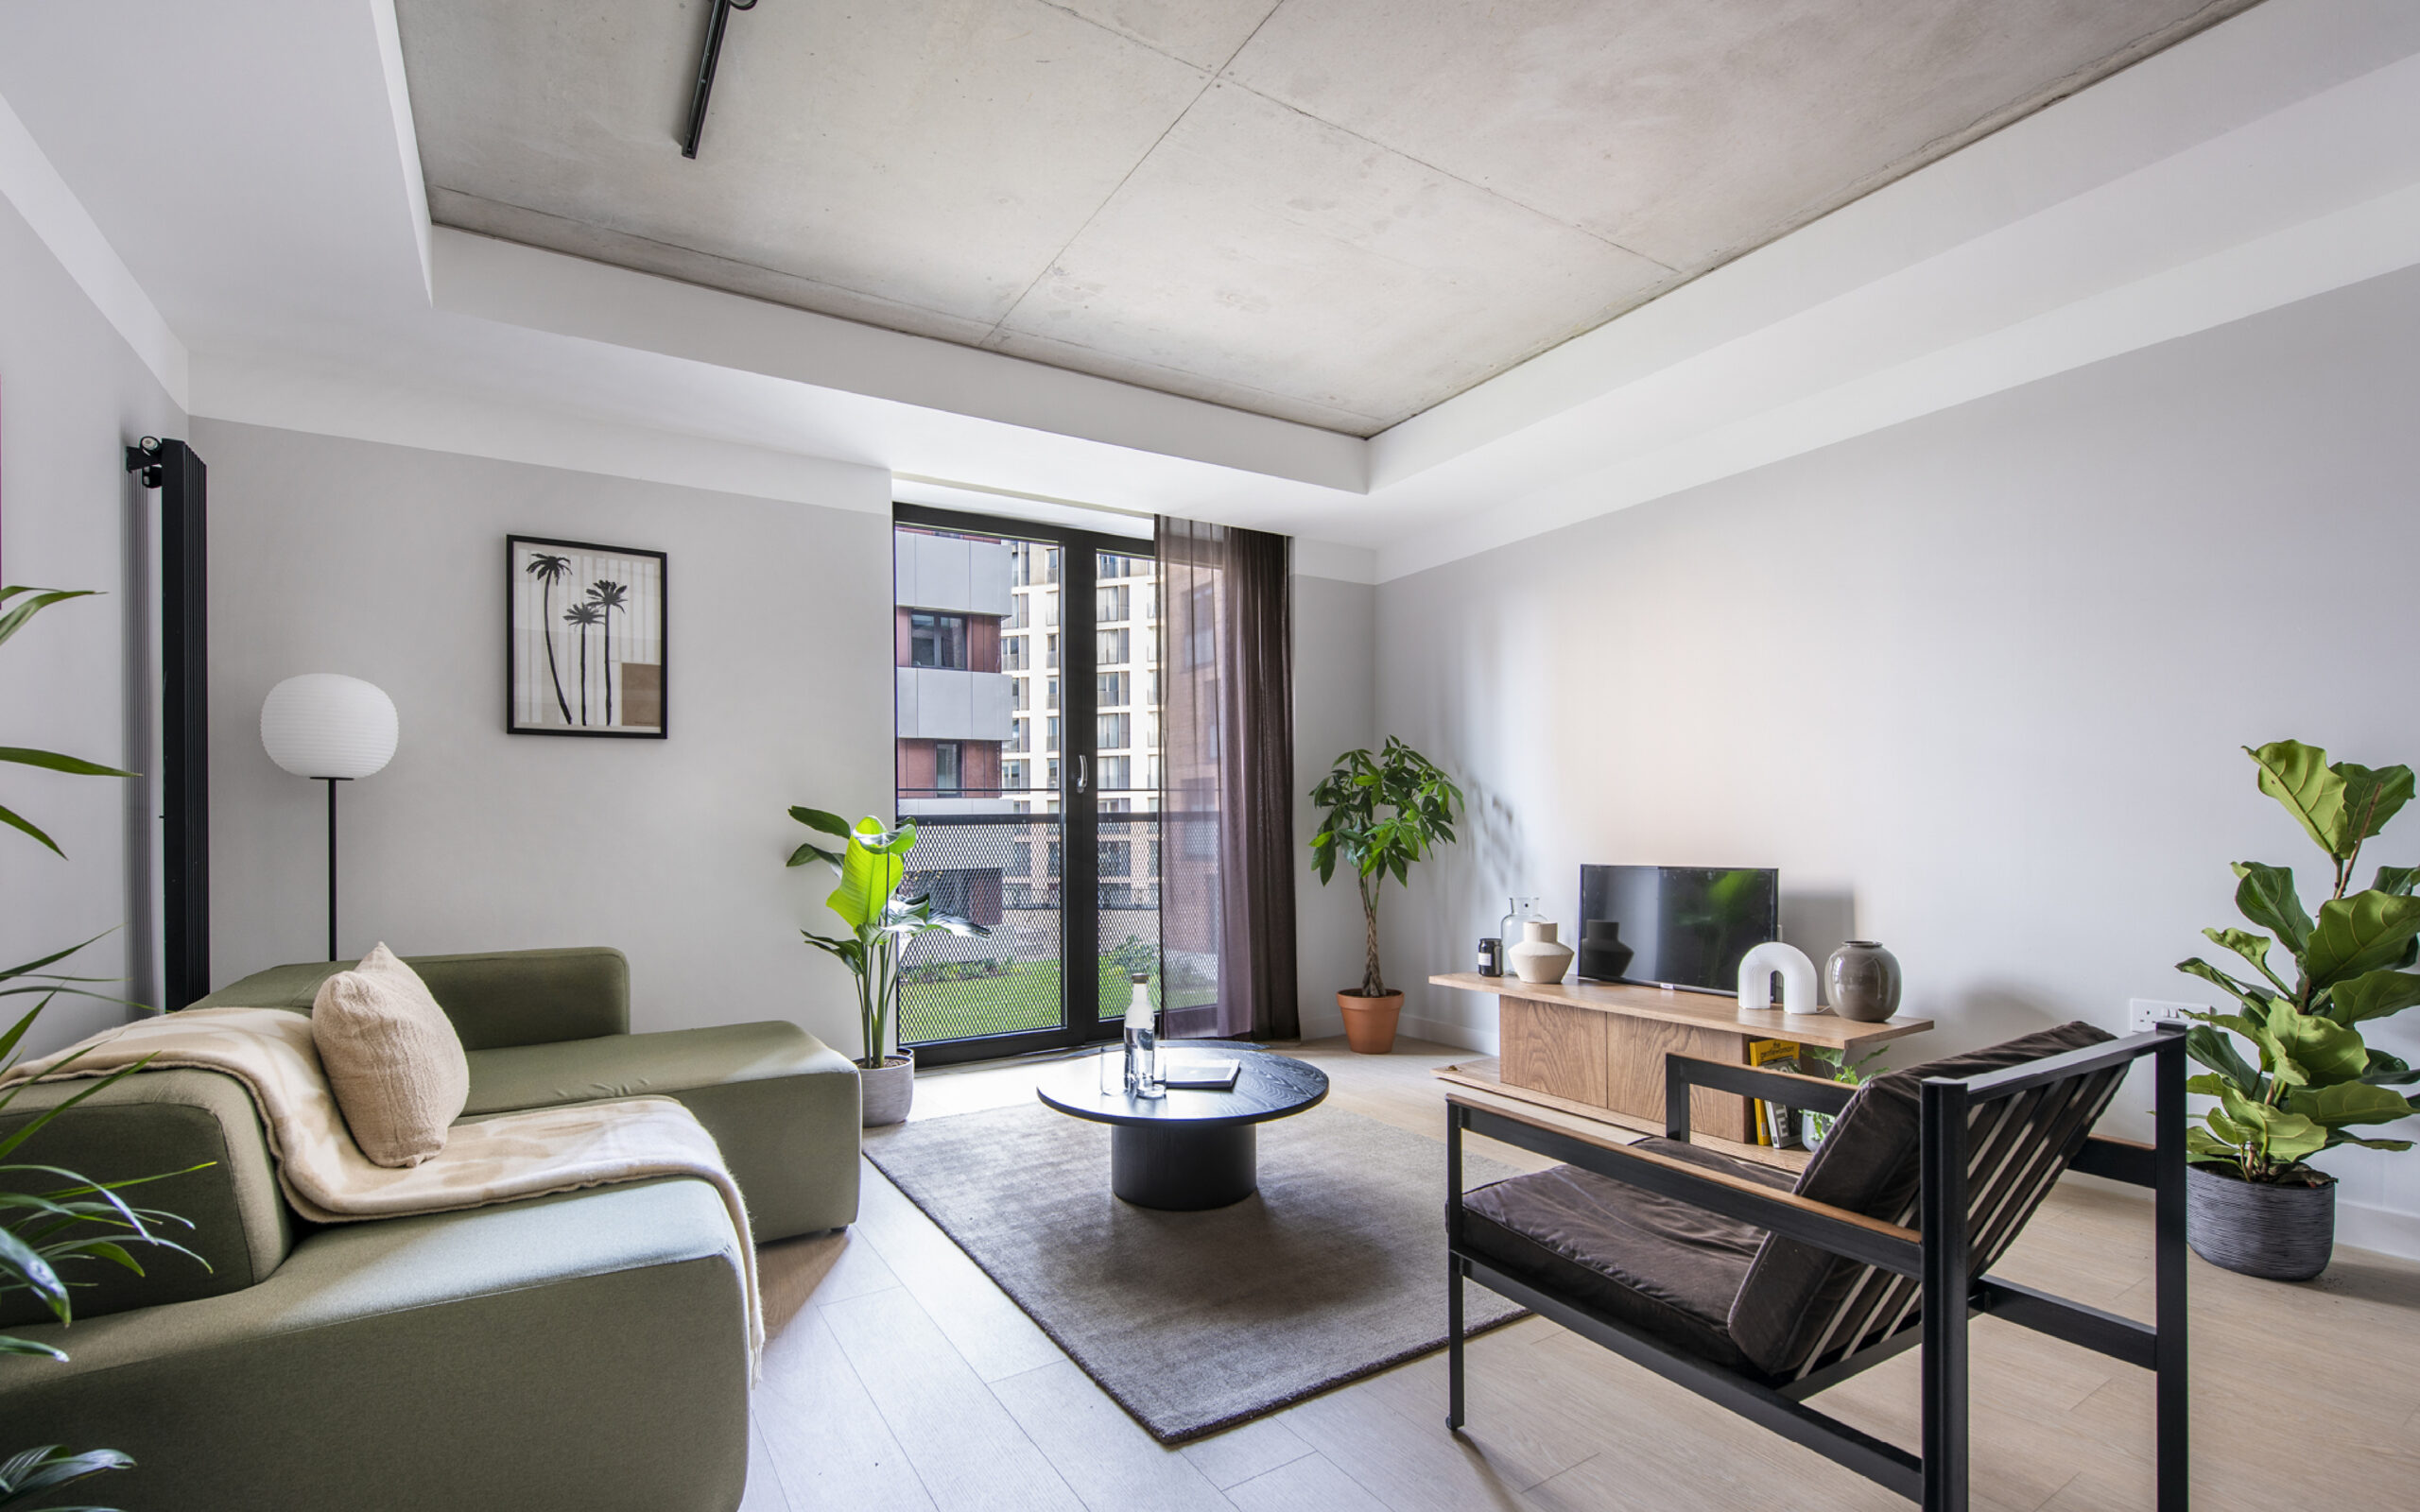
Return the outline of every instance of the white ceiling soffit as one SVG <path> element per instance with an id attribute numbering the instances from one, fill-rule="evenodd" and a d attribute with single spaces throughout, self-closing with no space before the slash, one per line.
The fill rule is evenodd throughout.
<path id="1" fill-rule="evenodd" d="M 450 251 L 495 244 L 440 232 L 424 260 L 408 111 L 393 92 L 374 0 L 126 0 L 111 7 L 0 7 L 0 93 L 112 251 L 193 355 L 193 413 L 785 497 L 824 497 L 830 478 L 872 470 L 1271 529 L 1374 552 L 1379 576 L 1396 576 L 1832 442 L 1964 400 L 2420 261 L 2411 189 L 2420 182 L 2420 8 L 2402 0 L 2272 0 L 1368 440 L 521 248 L 499 249 L 523 274 L 479 282 L 477 316 L 431 304 L 448 297 Z M 0 186 L 32 221 L 35 174 L 12 170 Z M 553 280 L 605 307 L 564 310 Z"/>
<path id="2" fill-rule="evenodd" d="M 890 0 L 876 6 L 782 0 L 730 17 L 701 154 L 679 154 L 707 0 L 396 0 L 432 206 L 441 223 L 1361 436 L 1376 432 L 2251 4 L 2252 0 L 1538 0 L 1491 6 L 1392 0 Z"/>

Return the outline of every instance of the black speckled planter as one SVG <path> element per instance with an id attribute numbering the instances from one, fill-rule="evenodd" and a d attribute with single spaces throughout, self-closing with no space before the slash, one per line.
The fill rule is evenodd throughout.
<path id="1" fill-rule="evenodd" d="M 2206 1164 L 2187 1166 L 2187 1242 L 2194 1252 L 2221 1268 L 2263 1279 L 2299 1282 L 2314 1279 L 2326 1268 L 2332 1254 L 2336 1196 L 2334 1177 L 2316 1187 L 2249 1182 Z"/>

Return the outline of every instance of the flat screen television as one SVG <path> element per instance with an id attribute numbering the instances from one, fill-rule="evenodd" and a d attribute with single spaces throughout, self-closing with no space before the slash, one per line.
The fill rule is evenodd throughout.
<path id="1" fill-rule="evenodd" d="M 1738 967 L 1749 949 L 1778 937 L 1778 871 L 1769 868 L 1722 868 L 1638 866 L 1582 866 L 1579 974 L 1584 978 L 1620 981 L 1728 994 L 1737 991 Z M 1591 976 L 1590 967 L 1604 968 L 1604 953 L 1585 948 L 1592 920 L 1617 923 L 1619 940 L 1634 953 L 1617 976 Z"/>

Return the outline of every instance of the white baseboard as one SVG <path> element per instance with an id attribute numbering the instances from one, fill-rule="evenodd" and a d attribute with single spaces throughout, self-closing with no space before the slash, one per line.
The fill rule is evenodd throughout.
<path id="1" fill-rule="evenodd" d="M 1405 1015 L 1398 1020 L 1398 1035 L 1476 1051 L 1492 1056 L 1498 1053 L 1499 1041 L 1495 1030 L 1450 1022 Z"/>
<path id="2" fill-rule="evenodd" d="M 2337 1237 L 2340 1243 L 2407 1259 L 2420 1259 L 2420 1215 L 2362 1204 L 2339 1200 L 2337 1211 Z"/>

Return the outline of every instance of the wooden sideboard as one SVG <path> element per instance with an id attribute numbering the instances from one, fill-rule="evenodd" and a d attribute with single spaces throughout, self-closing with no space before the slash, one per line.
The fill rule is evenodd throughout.
<path id="1" fill-rule="evenodd" d="M 1531 985 L 1514 978 L 1452 973 L 1430 977 L 1432 985 L 1497 996 L 1499 1003 L 1499 1053 L 1495 1064 L 1450 1068 L 1439 1074 L 1476 1085 L 1493 1081 L 1505 1095 L 1537 1094 L 1541 1101 L 1605 1109 L 1617 1122 L 1655 1132 L 1664 1127 L 1664 1058 L 1668 1052 L 1745 1066 L 1751 1040 L 1774 1040 L 1846 1050 L 1852 1060 L 1883 1042 L 1932 1028 L 1931 1020 L 1902 1016 L 1878 1023 L 1855 1022 L 1831 1015 L 1740 1009 L 1733 997 L 1622 984 L 1585 982 Z M 1754 1143 L 1754 1125 L 1746 1098 L 1695 1088 L 1690 1105 L 1691 1130 L 1739 1143 Z"/>

